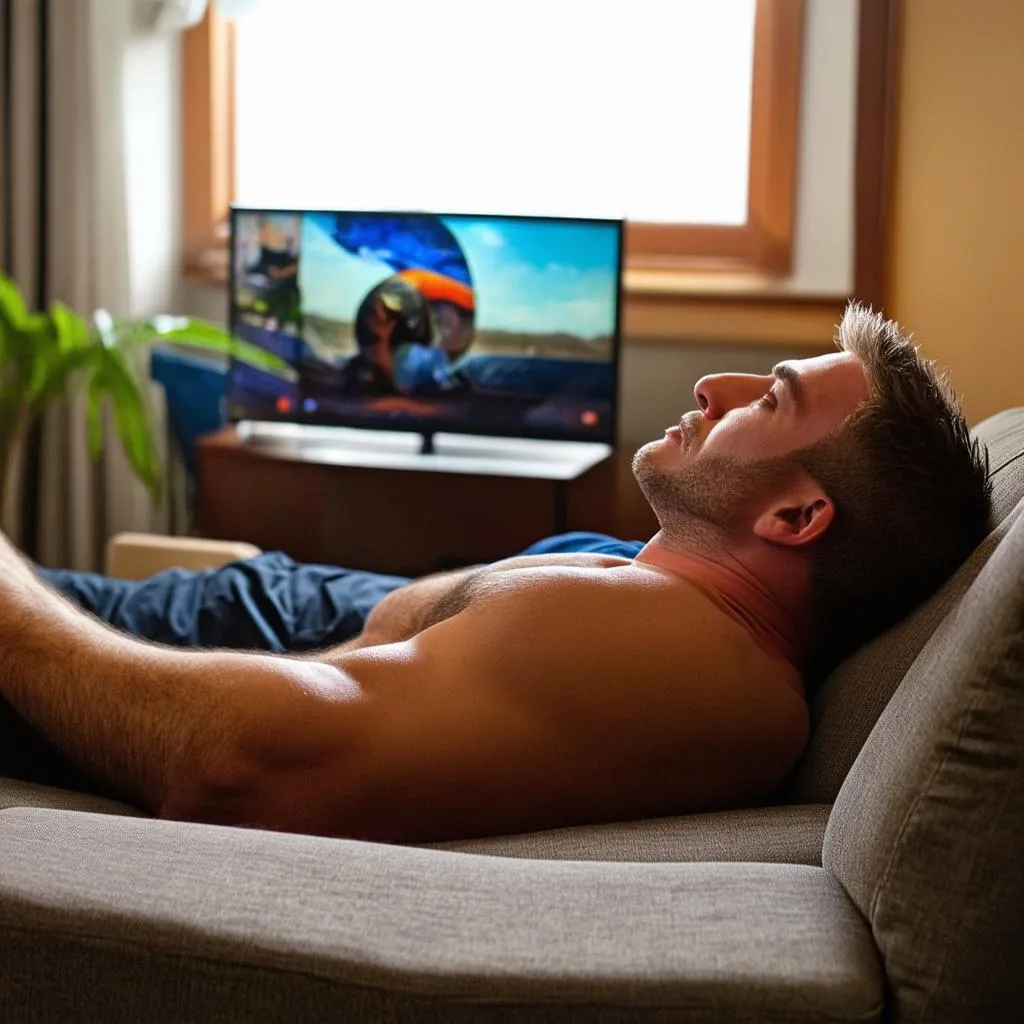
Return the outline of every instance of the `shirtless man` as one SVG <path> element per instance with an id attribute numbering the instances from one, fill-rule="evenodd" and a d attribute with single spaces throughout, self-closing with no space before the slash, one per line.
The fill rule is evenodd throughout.
<path id="1" fill-rule="evenodd" d="M 985 461 L 971 441 L 951 394 L 893 323 L 852 306 L 840 326 L 838 353 L 780 364 L 767 376 L 729 374 L 704 377 L 694 387 L 698 407 L 635 455 L 635 473 L 661 528 L 635 559 L 587 555 L 532 556 L 414 582 L 383 599 L 356 640 L 309 658 L 173 650 L 133 640 L 90 619 L 43 585 L 8 545 L 0 539 L 0 692 L 26 722 L 105 788 L 164 817 L 390 841 L 427 841 L 734 806 L 762 799 L 780 784 L 800 754 L 809 730 L 801 673 L 822 669 L 909 610 L 947 577 L 984 536 L 990 507 Z"/>

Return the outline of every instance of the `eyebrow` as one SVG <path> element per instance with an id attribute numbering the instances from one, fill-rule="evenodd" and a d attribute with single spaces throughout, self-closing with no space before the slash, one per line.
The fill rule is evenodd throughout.
<path id="1" fill-rule="evenodd" d="M 803 403 L 803 389 L 799 374 L 789 363 L 779 363 L 772 368 L 771 372 L 774 377 L 781 382 L 789 393 L 793 404 L 798 407 Z"/>

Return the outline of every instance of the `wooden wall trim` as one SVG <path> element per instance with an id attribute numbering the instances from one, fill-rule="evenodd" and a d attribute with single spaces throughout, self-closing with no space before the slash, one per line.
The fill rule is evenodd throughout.
<path id="1" fill-rule="evenodd" d="M 626 223 L 626 266 L 631 270 L 664 270 L 682 272 L 698 269 L 715 269 L 731 271 L 760 271 L 780 278 L 790 271 L 792 258 L 803 66 L 804 0 L 757 0 L 753 64 L 747 223 L 734 226 L 699 224 L 670 225 L 633 222 Z"/>
<path id="2" fill-rule="evenodd" d="M 185 276 L 200 279 L 226 280 L 226 228 L 229 209 L 235 191 L 235 154 L 234 25 L 217 14 L 214 4 L 210 4 L 202 22 L 183 35 L 181 83 L 182 95 L 183 249 Z"/>
<path id="3" fill-rule="evenodd" d="M 811 355 L 832 351 L 835 327 L 841 318 L 846 301 L 843 297 L 795 297 L 789 302 L 772 301 L 746 295 L 738 301 L 723 300 L 719 297 L 677 296 L 666 299 L 645 295 L 628 297 L 623 306 L 622 333 L 624 344 L 688 346 L 705 347 L 709 345 L 736 346 L 746 348 L 788 346 Z"/>
<path id="4" fill-rule="evenodd" d="M 853 298 L 869 303 L 878 311 L 885 308 L 886 257 L 894 138 L 895 97 L 902 0 L 860 0 L 855 161 L 855 237 Z"/>

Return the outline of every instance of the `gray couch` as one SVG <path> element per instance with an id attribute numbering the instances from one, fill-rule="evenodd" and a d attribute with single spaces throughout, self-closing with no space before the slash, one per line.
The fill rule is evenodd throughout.
<path id="1" fill-rule="evenodd" d="M 989 446 L 996 507 L 992 534 L 942 590 L 900 625 L 861 650 L 829 677 L 813 705 L 813 738 L 780 806 L 415 848 L 155 821 L 127 807 L 67 792 L 0 781 L 0 1021 L 443 1021 L 947 1021 L 959 1024 L 1019 1019 L 1024 993 L 1024 409 L 1003 412 L 975 428 Z"/>

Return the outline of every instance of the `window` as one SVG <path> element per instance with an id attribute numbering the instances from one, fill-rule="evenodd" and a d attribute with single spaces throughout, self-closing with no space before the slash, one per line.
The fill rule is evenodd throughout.
<path id="1" fill-rule="evenodd" d="M 338 207 L 626 216 L 628 268 L 742 267 L 782 274 L 788 269 L 792 232 L 803 0 L 636 0 L 624 5 L 597 5 L 581 0 L 525 0 L 497 7 L 469 0 L 437 0 L 434 4 L 262 0 L 236 24 L 227 24 L 213 11 L 187 35 L 184 48 L 186 252 L 191 268 L 223 268 L 222 222 L 230 201 L 259 206 Z"/>

